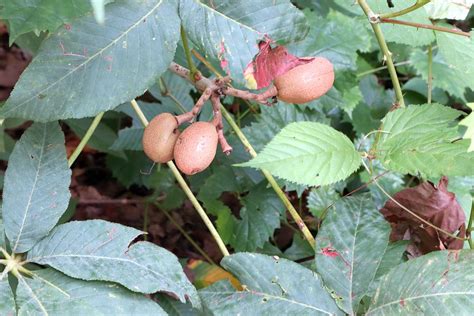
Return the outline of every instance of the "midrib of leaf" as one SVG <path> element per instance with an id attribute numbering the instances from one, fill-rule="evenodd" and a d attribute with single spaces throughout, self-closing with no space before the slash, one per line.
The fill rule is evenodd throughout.
<path id="1" fill-rule="evenodd" d="M 158 4 L 155 6 L 146 14 L 141 17 L 136 23 L 132 25 L 125 31 L 109 44 L 92 55 L 88 58 L 82 63 L 77 66 L 63 76 L 28 99 L 4 112 L 4 115 L 25 104 L 29 102 L 38 96 L 42 94 L 59 83 L 68 77 L 79 69 L 86 65 L 106 50 L 114 45 L 122 38 L 141 23 L 141 21 L 149 16 L 162 4 L 163 0 L 160 0 Z"/>
<path id="2" fill-rule="evenodd" d="M 409 298 L 403 297 L 404 302 L 409 301 L 426 298 L 441 296 L 454 295 L 474 295 L 474 293 L 472 292 L 461 292 L 455 291 L 457 292 L 449 292 L 437 293 L 421 295 L 420 296 L 408 297 Z M 367 314 L 368 315 L 379 309 L 385 308 L 385 307 L 396 304 L 399 305 L 400 303 L 401 298 L 379 306 L 373 309 L 368 311 Z"/>
<path id="3" fill-rule="evenodd" d="M 356 227 L 354 234 L 354 236 L 352 246 L 352 253 L 350 267 L 350 280 L 349 291 L 350 305 L 352 311 L 353 309 L 353 297 L 352 292 L 353 286 L 354 266 L 355 247 L 357 236 L 359 226 L 360 222 L 362 205 L 362 201 L 361 199 L 357 214 L 357 222 L 355 227 Z"/>
<path id="4" fill-rule="evenodd" d="M 32 298 L 38 303 L 40 308 L 44 314 L 44 315 L 48 316 L 49 315 L 46 309 L 43 305 L 42 303 L 31 288 L 24 279 L 21 275 L 19 275 L 19 279 L 27 288 L 30 293 Z"/>
<path id="5" fill-rule="evenodd" d="M 27 216 L 29 212 L 31 205 L 31 201 L 35 190 L 39 175 L 40 171 L 40 167 L 42 162 L 44 151 L 46 140 L 46 125 L 44 125 L 43 130 L 43 138 L 41 146 L 41 150 L 39 158 L 34 182 L 29 196 L 28 201 L 26 208 L 26 210 L 23 217 L 21 226 L 18 234 L 17 239 L 13 248 L 13 253 L 17 249 L 25 224 Z"/>
<path id="6" fill-rule="evenodd" d="M 249 30 L 258 34 L 260 33 L 259 31 L 251 28 L 251 27 L 244 24 L 238 21 L 231 18 L 211 7 L 205 4 L 204 4 L 200 1 L 198 1 L 197 4 L 220 16 L 227 20 L 231 21 Z M 195 4 L 197 2 L 194 0 Z"/>
<path id="7" fill-rule="evenodd" d="M 324 313 L 328 315 L 333 315 L 333 314 L 329 312 L 307 304 L 300 302 L 288 299 L 270 294 L 261 292 L 258 292 L 250 289 L 248 293 L 253 294 L 257 296 L 261 296 L 267 298 L 271 298 L 273 299 L 291 303 L 292 304 L 298 305 L 309 308 L 310 309 Z M 221 291 L 217 293 L 220 295 L 234 295 L 240 293 L 238 292 L 221 292 Z M 212 295 L 216 293 L 214 292 L 200 291 L 202 293 L 208 293 Z"/>
<path id="8" fill-rule="evenodd" d="M 143 265 L 142 265 L 136 261 L 128 259 L 121 258 L 115 257 L 97 256 L 93 255 L 53 255 L 51 256 L 45 256 L 33 258 L 28 259 L 26 262 L 33 262 L 38 261 L 44 259 L 48 259 L 64 257 L 69 258 L 90 258 L 100 260 L 105 260 L 121 262 L 125 262 L 133 264 L 151 273 L 156 275 L 161 278 L 166 279 L 170 279 L 164 275 Z M 172 283 L 176 285 L 183 290 L 186 290 L 183 286 L 173 281 Z"/>

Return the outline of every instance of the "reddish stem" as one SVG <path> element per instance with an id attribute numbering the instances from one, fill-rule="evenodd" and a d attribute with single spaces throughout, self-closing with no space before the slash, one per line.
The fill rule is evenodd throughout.
<path id="1" fill-rule="evenodd" d="M 450 33 L 459 35 L 467 37 L 471 37 L 470 33 L 461 31 L 460 30 L 443 27 L 434 25 L 417 23 L 413 22 L 403 21 L 394 19 L 386 18 L 380 18 L 380 22 L 384 23 L 388 23 L 402 25 L 410 26 L 418 28 L 430 29 L 432 30 Z"/>
<path id="2" fill-rule="evenodd" d="M 179 125 L 183 124 L 185 122 L 190 122 L 194 120 L 197 115 L 198 115 L 206 101 L 209 100 L 214 90 L 212 87 L 207 87 L 204 91 L 201 96 L 196 103 L 191 111 L 184 113 L 175 117 Z"/>

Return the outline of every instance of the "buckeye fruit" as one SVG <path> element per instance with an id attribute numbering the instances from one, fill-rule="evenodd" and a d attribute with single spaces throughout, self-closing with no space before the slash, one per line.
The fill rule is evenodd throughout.
<path id="1" fill-rule="evenodd" d="M 174 147 L 180 133 L 176 119 L 171 113 L 163 113 L 158 115 L 150 121 L 147 127 L 145 128 L 142 142 L 145 154 L 153 161 L 159 163 L 165 163 L 173 159 Z"/>
<path id="2" fill-rule="evenodd" d="M 193 175 L 206 169 L 212 162 L 216 154 L 218 140 L 218 136 L 216 128 L 212 123 L 206 122 L 195 122 L 185 129 L 179 137 L 174 148 L 174 157 L 176 165 L 180 171 L 187 175 Z"/>
<path id="3" fill-rule="evenodd" d="M 315 57 L 312 61 L 295 67 L 283 74 L 275 78 L 274 84 L 278 91 L 277 98 L 288 103 L 294 103 L 299 104 L 308 102 L 318 98 L 325 94 L 333 86 L 334 80 L 334 71 L 332 63 L 325 58 L 319 57 Z"/>

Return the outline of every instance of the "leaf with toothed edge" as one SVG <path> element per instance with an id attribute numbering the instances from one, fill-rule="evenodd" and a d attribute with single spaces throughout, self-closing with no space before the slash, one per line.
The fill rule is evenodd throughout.
<path id="1" fill-rule="evenodd" d="M 28 251 L 54 227 L 67 208 L 70 196 L 69 188 L 71 173 L 67 163 L 64 136 L 57 121 L 49 123 L 36 123 L 26 130 L 16 145 L 10 157 L 9 165 L 5 174 L 5 179 L 2 210 L 6 236 L 10 242 L 13 252 L 20 253 Z"/>
<path id="2" fill-rule="evenodd" d="M 337 301 L 340 307 L 348 314 L 356 314 L 360 301 L 367 293 L 383 256 L 389 240 L 390 226 L 378 211 L 370 195 L 364 194 L 353 197 L 340 198 L 329 210 L 324 220 L 316 240 L 316 268 L 325 284 L 338 297 Z"/>
<path id="3" fill-rule="evenodd" d="M 288 125 L 278 134 L 273 139 L 256 157 L 248 162 L 236 165 L 242 167 L 251 167 L 264 169 L 281 178 L 301 184 L 310 185 L 327 185 L 345 179 L 361 165 L 361 159 L 352 142 L 342 133 L 326 125 L 312 122 L 296 122 Z"/>
<path id="4" fill-rule="evenodd" d="M 165 71 L 173 58 L 179 36 L 179 20 L 175 1 L 163 0 L 131 0 L 116 2 L 106 7 L 106 24 L 100 25 L 91 14 L 80 19 L 53 34 L 43 43 L 37 56 L 24 72 L 7 102 L 0 111 L 0 117 L 18 117 L 40 121 L 93 116 L 100 112 L 111 109 L 143 93 L 159 75 Z"/>
<path id="5" fill-rule="evenodd" d="M 72 277 L 87 280 L 99 280 L 116 282 L 126 287 L 132 291 L 149 294 L 159 291 L 166 291 L 174 294 L 184 303 L 187 297 L 195 307 L 200 307 L 200 302 L 196 290 L 186 277 L 177 259 L 172 253 L 149 242 L 140 242 L 130 245 L 132 241 L 142 233 L 136 229 L 100 220 L 91 220 L 82 222 L 72 222 L 61 225 L 54 229 L 51 234 L 41 241 L 28 253 L 27 261 L 48 265 Z"/>
<path id="6" fill-rule="evenodd" d="M 462 250 L 458 251 L 436 251 L 402 264 L 394 268 L 382 279 L 373 299 L 372 303 L 366 315 L 452 315 L 454 310 L 456 315 L 471 315 L 474 308 L 474 264 L 474 252 L 470 250 Z"/>
<path id="7" fill-rule="evenodd" d="M 119 285 L 111 283 L 85 281 L 74 279 L 52 269 L 45 269 L 32 272 L 35 276 L 32 278 L 21 276 L 18 280 L 18 287 L 16 293 L 16 302 L 18 309 L 18 315 L 139 315 L 167 315 L 159 305 L 142 295 L 128 291 Z"/>
<path id="8" fill-rule="evenodd" d="M 326 290 L 317 274 L 310 270 L 294 262 L 285 259 L 252 253 L 238 253 L 223 258 L 221 265 L 228 271 L 235 275 L 247 289 L 243 291 L 236 291 L 230 287 L 214 286 L 200 290 L 199 293 L 206 309 L 216 315 L 240 314 L 245 315 L 343 315 L 330 295 Z"/>
<path id="9" fill-rule="evenodd" d="M 277 42 L 289 42 L 302 39 L 306 35 L 308 28 L 303 14 L 288 0 L 264 0 L 256 1 L 248 0 L 238 1 L 216 0 L 181 0 L 179 10 L 183 25 L 187 32 L 191 41 L 212 58 L 220 61 L 221 68 L 230 74 L 237 83 L 244 84 L 244 70 L 258 51 L 257 43 L 267 35 Z"/>

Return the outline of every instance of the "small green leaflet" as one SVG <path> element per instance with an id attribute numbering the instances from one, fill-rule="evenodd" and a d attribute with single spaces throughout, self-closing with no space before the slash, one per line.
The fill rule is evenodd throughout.
<path id="1" fill-rule="evenodd" d="M 459 124 L 467 127 L 467 129 L 463 137 L 465 139 L 470 139 L 471 143 L 468 150 L 469 152 L 474 151 L 474 103 L 468 103 L 467 105 L 471 108 L 472 112 L 459 123 Z"/>
<path id="2" fill-rule="evenodd" d="M 259 168 L 267 170 L 273 174 L 286 180 L 305 185 L 327 185 L 345 179 L 361 165 L 361 158 L 349 138 L 340 132 L 326 125 L 313 122 L 296 122 L 288 125 L 268 144 L 258 156 L 250 161 L 236 166 Z"/>

